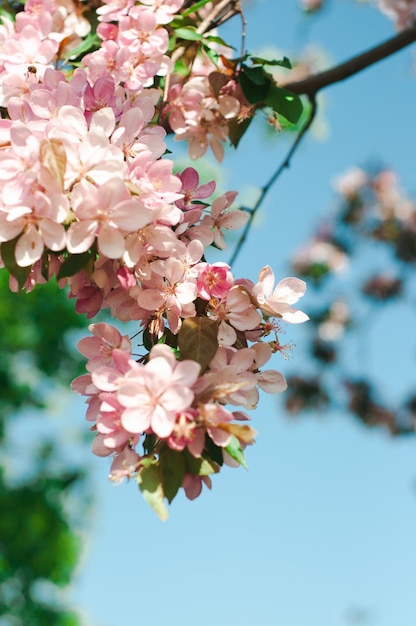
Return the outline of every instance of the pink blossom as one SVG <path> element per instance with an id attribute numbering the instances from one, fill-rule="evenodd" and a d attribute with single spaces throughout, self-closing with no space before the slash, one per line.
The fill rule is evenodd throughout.
<path id="1" fill-rule="evenodd" d="M 121 423 L 126 430 L 132 433 L 141 433 L 151 428 L 158 437 L 167 437 L 172 433 L 177 414 L 190 408 L 194 395 L 191 389 L 199 374 L 200 366 L 195 362 L 188 360 L 177 362 L 172 349 L 165 345 L 155 345 L 150 352 L 149 362 L 145 365 L 136 364 L 120 383 L 118 387 L 117 396 L 119 402 L 125 408 L 122 414 Z"/>
<path id="2" fill-rule="evenodd" d="M 210 383 L 213 387 L 216 399 L 234 405 L 241 405 L 248 409 L 255 408 L 258 402 L 258 393 L 256 387 L 257 382 L 256 375 L 250 370 L 254 369 L 255 351 L 249 348 L 243 348 L 239 350 L 231 348 L 220 347 L 217 352 L 214 358 L 210 363 L 208 372 L 204 374 L 204 379 Z"/>
<path id="3" fill-rule="evenodd" d="M 218 340 L 220 345 L 231 346 L 237 341 L 237 331 L 253 330 L 261 321 L 261 317 L 252 303 L 248 294 L 244 289 L 238 286 L 233 286 L 228 293 L 226 299 L 216 302 L 211 300 L 209 310 L 211 316 L 219 321 L 219 325 Z"/>
<path id="4" fill-rule="evenodd" d="M 175 13 L 179 11 L 183 4 L 183 0 L 142 0 L 142 4 L 148 6 L 155 14 L 156 19 L 158 24 L 166 24 L 170 22 L 173 18 Z"/>
<path id="5" fill-rule="evenodd" d="M 97 13 L 100 21 L 118 21 L 121 17 L 126 15 L 130 9 L 135 4 L 135 0 L 103 0 L 103 5 L 97 8 Z"/>
<path id="6" fill-rule="evenodd" d="M 198 187 L 199 183 L 199 176 L 197 172 L 194 168 L 188 167 L 182 173 L 178 175 L 182 183 L 182 192 L 184 197 L 176 202 L 177 206 L 181 209 L 187 211 L 198 206 L 197 204 L 193 204 L 193 200 L 199 200 L 210 197 L 214 193 L 216 185 L 215 180 Z"/>
<path id="7" fill-rule="evenodd" d="M 44 39 L 38 29 L 33 24 L 27 24 L 20 32 L 15 34 L 4 46 L 1 52 L 5 70 L 11 74 L 24 74 L 29 66 L 35 67 L 38 73 L 42 76 L 44 72 L 53 59 L 58 49 L 58 42 L 48 39 Z"/>
<path id="8" fill-rule="evenodd" d="M 241 210 L 228 210 L 237 196 L 237 192 L 230 191 L 225 193 L 214 201 L 211 208 L 211 216 L 205 216 L 200 226 L 212 230 L 213 234 L 213 241 L 216 246 L 221 249 L 225 249 L 226 245 L 224 238 L 225 230 L 234 229 L 239 229 L 245 224 L 248 219 L 248 213 Z"/>
<path id="9" fill-rule="evenodd" d="M 185 491 L 186 497 L 190 500 L 194 500 L 201 494 L 203 483 L 211 490 L 212 484 L 211 480 L 209 476 L 198 476 L 186 473 L 183 480 L 182 486 Z"/>
<path id="10" fill-rule="evenodd" d="M 136 472 L 139 465 L 140 459 L 139 455 L 133 450 L 129 446 L 125 446 L 116 456 L 111 466 L 109 476 L 111 481 L 117 483 L 121 482 L 125 478 L 131 478 Z"/>
<path id="11" fill-rule="evenodd" d="M 138 304 L 149 311 L 157 310 L 165 312 L 172 332 L 177 333 L 180 327 L 180 317 L 187 317 L 195 315 L 195 309 L 193 303 L 197 293 L 195 281 L 185 274 L 185 269 L 183 264 L 180 260 L 173 258 L 151 262 L 151 267 L 153 274 L 150 284 L 139 293 L 138 298 Z"/>
<path id="12" fill-rule="evenodd" d="M 118 178 L 111 178 L 98 188 L 84 179 L 74 187 L 72 195 L 72 208 L 77 221 L 72 222 L 67 233 L 67 248 L 70 253 L 77 254 L 87 251 L 92 245 L 96 237 L 100 252 L 111 259 L 121 258 L 125 250 L 125 235 L 142 227 L 150 222 L 150 213 L 139 199 L 131 196 L 123 182 Z"/>
<path id="13" fill-rule="evenodd" d="M 231 434 L 227 431 L 227 426 L 233 419 L 233 414 L 221 405 L 216 403 L 208 403 L 200 406 L 200 415 L 209 436 L 216 445 L 220 447 L 226 447 L 229 443 L 231 439 Z"/>
<path id="14" fill-rule="evenodd" d="M 78 342 L 77 347 L 82 354 L 89 359 L 86 368 L 89 372 L 93 371 L 104 365 L 108 366 L 113 364 L 113 350 L 118 349 L 123 350 L 130 355 L 131 349 L 131 344 L 128 336 L 122 336 L 116 328 L 106 323 L 98 323 L 89 325 L 89 330 L 93 335 L 93 337 L 85 337 Z"/>
<path id="15" fill-rule="evenodd" d="M 154 108 L 152 104 L 150 110 L 146 111 L 146 102 L 143 107 L 137 106 L 130 108 L 121 116 L 116 129 L 113 133 L 110 141 L 121 148 L 126 158 L 130 160 L 137 156 L 141 151 L 147 151 L 149 160 L 153 161 L 160 158 L 164 154 L 166 147 L 164 140 L 166 132 L 161 126 L 148 126 L 154 114 Z"/>
<path id="16" fill-rule="evenodd" d="M 197 424 L 198 412 L 194 409 L 190 409 L 177 414 L 175 423 L 172 432 L 167 441 L 168 446 L 173 450 L 182 451 L 186 447 L 194 457 L 199 458 L 201 455 L 205 445 L 205 430 Z"/>
<path id="17" fill-rule="evenodd" d="M 209 300 L 213 297 L 221 300 L 224 299 L 232 286 L 233 282 L 233 277 L 230 271 L 230 266 L 222 262 L 218 262 L 213 264 L 203 263 L 198 264 L 198 271 L 199 273 L 197 283 L 198 296 L 205 300 Z"/>
<path id="18" fill-rule="evenodd" d="M 259 280 L 253 289 L 253 295 L 264 314 L 268 315 L 281 317 L 285 321 L 291 323 L 301 323 L 310 319 L 305 313 L 290 306 L 292 304 L 296 302 L 304 295 L 306 288 L 306 283 L 300 279 L 294 278 L 286 278 L 279 282 L 275 289 L 273 289 L 275 279 L 274 274 L 270 266 L 265 266 L 261 271 L 259 275 Z"/>

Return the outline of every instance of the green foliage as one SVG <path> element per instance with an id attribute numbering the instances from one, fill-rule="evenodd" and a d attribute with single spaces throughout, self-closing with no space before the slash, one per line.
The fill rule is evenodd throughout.
<path id="1" fill-rule="evenodd" d="M 0 331 L 2 339 L 0 349 L 0 372 L 13 372 L 12 361 L 19 357 L 34 365 L 39 374 L 47 376 L 66 384 L 81 371 L 81 358 L 68 344 L 68 333 L 73 330 L 86 327 L 86 320 L 75 312 L 73 303 L 69 301 L 65 290 L 60 290 L 55 281 L 36 287 L 31 293 L 19 294 L 9 292 L 7 271 L 0 271 Z M 2 387 L 0 397 L 0 412 L 3 408 L 2 404 L 9 395 L 14 396 L 13 383 L 10 389 Z M 38 392 L 33 390 L 31 397 L 40 398 Z M 23 404 L 17 405 L 13 401 L 10 407 L 17 408 Z"/>
<path id="2" fill-rule="evenodd" d="M 178 345 L 181 355 L 181 360 L 191 359 L 197 362 L 201 365 L 201 373 L 205 370 L 210 362 L 213 358 L 218 348 L 218 326 L 217 322 L 206 317 L 198 316 L 192 318 L 188 318 L 184 320 L 178 335 Z"/>
<path id="3" fill-rule="evenodd" d="M 73 485 L 80 486 L 80 471 L 61 468 L 56 449 L 52 446 L 36 459 L 21 459 L 26 467 L 30 461 L 30 478 L 22 478 L 17 485 L 6 481 L 4 467 L 0 471 L 0 616 L 13 617 L 13 626 L 78 626 L 79 620 L 75 614 L 64 609 L 54 599 L 54 586 L 65 586 L 70 582 L 80 551 L 80 542 L 72 527 L 65 503 Z M 68 345 L 68 335 L 71 331 L 86 326 L 86 320 L 75 313 L 73 304 L 55 282 L 39 286 L 28 294 L 9 292 L 7 270 L 0 270 L 0 331 L 2 340 L 0 346 L 0 443 L 5 453 L 10 445 L 7 439 L 9 421 L 21 409 L 41 409 L 47 400 L 46 391 L 54 384 L 68 384 L 81 370 L 81 359 Z M 51 601 L 37 598 L 38 583 L 46 583 L 51 594 Z M 53 473 L 47 469 L 48 462 L 54 467 Z M 21 370 L 28 371 L 27 381 Z"/>
<path id="4" fill-rule="evenodd" d="M 198 11 L 211 1 L 209 0 L 199 0 L 189 8 L 182 12 L 182 16 L 185 17 Z"/>
<path id="5" fill-rule="evenodd" d="M 71 49 L 66 56 L 66 60 L 74 60 L 80 57 L 82 57 L 86 54 L 98 49 L 100 44 L 100 40 L 95 32 L 91 32 L 77 47 Z"/>
<path id="6" fill-rule="evenodd" d="M 153 460 L 141 468 L 137 475 L 137 482 L 144 498 L 156 513 L 162 521 L 166 520 L 168 516 L 166 506 L 164 501 L 165 495 L 163 487 L 161 469 L 157 462 Z"/>
<path id="7" fill-rule="evenodd" d="M 86 268 L 94 257 L 92 250 L 89 250 L 83 253 L 68 255 L 66 259 L 63 262 L 59 270 L 58 277 L 60 279 L 73 276 L 74 275 L 83 269 Z"/>
<path id="8" fill-rule="evenodd" d="M 251 67 L 245 64 L 241 64 L 241 70 L 239 76 L 239 80 L 245 96 L 249 103 L 258 105 L 271 107 L 275 112 L 284 117 L 290 122 L 294 124 L 299 120 L 303 110 L 302 102 L 299 96 L 277 85 L 274 79 L 264 68 L 265 60 L 261 59 L 262 64 Z M 288 59 L 282 61 L 272 62 L 266 62 L 270 65 L 274 64 L 287 66 Z"/>
<path id="9" fill-rule="evenodd" d="M 205 452 L 201 457 L 197 458 L 193 457 L 186 449 L 184 455 L 186 466 L 186 471 L 192 475 L 203 476 L 208 476 L 218 472 L 223 463 L 221 454 L 220 464 L 210 458 L 209 459 Z"/>
<path id="10" fill-rule="evenodd" d="M 225 450 L 235 461 L 241 465 L 246 469 L 247 469 L 244 452 L 240 442 L 236 436 L 232 435 L 230 442 Z"/>
<path id="11" fill-rule="evenodd" d="M 78 626 L 79 622 L 77 616 L 61 608 L 52 601 L 47 603 L 36 598 L 36 587 L 40 581 L 48 581 L 60 587 L 67 585 L 70 581 L 80 553 L 80 541 L 71 528 L 64 509 L 64 502 L 67 489 L 81 477 L 77 472 L 47 476 L 40 470 L 33 480 L 17 486 L 10 486 L 4 479 L 0 469 L 0 509 L 3 513 L 0 517 L 0 616 L 12 616 L 18 625 L 41 625 Z M 49 586 L 48 590 L 53 591 L 53 587 Z"/>
<path id="12" fill-rule="evenodd" d="M 15 238 L 15 239 L 2 243 L 0 247 L 1 257 L 5 267 L 9 272 L 18 282 L 19 290 L 22 289 L 28 277 L 31 270 L 31 266 L 25 267 L 21 267 L 17 265 L 15 257 L 15 248 L 20 235 Z"/>
<path id="13" fill-rule="evenodd" d="M 165 496 L 170 504 L 173 500 L 182 484 L 185 472 L 185 461 L 182 454 L 166 447 L 166 449 L 160 455 L 160 463 L 162 478 L 163 488 Z"/>

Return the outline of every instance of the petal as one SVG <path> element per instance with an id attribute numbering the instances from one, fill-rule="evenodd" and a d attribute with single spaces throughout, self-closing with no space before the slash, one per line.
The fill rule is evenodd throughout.
<path id="1" fill-rule="evenodd" d="M 276 288 L 273 293 L 273 298 L 285 303 L 289 304 L 293 304 L 299 300 L 304 294 L 306 290 L 306 284 L 303 280 L 296 278 L 289 277 L 284 279 L 279 282 Z"/>
<path id="2" fill-rule="evenodd" d="M 125 250 L 125 240 L 120 231 L 107 225 L 103 225 L 98 236 L 98 245 L 99 251 L 110 259 L 116 259 L 121 258 Z"/>
<path id="3" fill-rule="evenodd" d="M 113 453 L 113 450 L 106 447 L 104 443 L 104 436 L 100 434 L 98 434 L 93 441 L 91 447 L 92 452 L 96 455 L 102 457 L 108 456 Z"/>
<path id="4" fill-rule="evenodd" d="M 86 251 L 91 247 L 94 242 L 98 224 L 95 220 L 86 220 L 84 221 L 72 223 L 66 234 L 67 238 L 67 251 L 73 254 L 78 254 Z"/>
<path id="5" fill-rule="evenodd" d="M 41 258 L 44 248 L 44 244 L 42 238 L 37 229 L 33 224 L 29 224 L 25 231 L 19 239 L 16 245 L 15 252 L 16 263 L 21 267 L 26 267 L 31 265 Z"/>
<path id="6" fill-rule="evenodd" d="M 264 391 L 268 393 L 279 393 L 285 391 L 287 387 L 287 383 L 284 377 L 280 372 L 273 370 L 267 370 L 260 372 L 257 376 L 257 383 L 260 388 Z"/>
<path id="7" fill-rule="evenodd" d="M 121 415 L 121 424 L 128 432 L 136 434 L 146 431 L 150 426 L 152 415 L 152 408 L 143 406 L 139 408 L 126 408 Z"/>
<path id="8" fill-rule="evenodd" d="M 66 244 L 66 233 L 64 228 L 62 225 L 47 219 L 39 221 L 38 225 L 40 233 L 46 246 L 51 250 L 55 251 L 59 251 L 64 249 Z"/>
<path id="9" fill-rule="evenodd" d="M 111 212 L 111 217 L 120 229 L 130 232 L 133 232 L 142 228 L 149 224 L 151 221 L 151 211 L 144 206 L 139 200 L 127 200 L 116 205 Z"/>
<path id="10" fill-rule="evenodd" d="M 175 413 L 171 412 L 167 412 L 161 405 L 157 405 L 154 409 L 151 420 L 151 426 L 154 432 L 158 437 L 163 438 L 167 438 L 172 432 L 175 421 Z"/>
<path id="11" fill-rule="evenodd" d="M 183 190 L 189 191 L 192 190 L 192 191 L 196 189 L 198 185 L 199 181 L 199 176 L 196 170 L 192 167 L 188 167 L 181 173 L 180 177 L 183 186 Z"/>
<path id="12" fill-rule="evenodd" d="M 289 323 L 296 324 L 305 322 L 309 320 L 309 316 L 301 311 L 293 308 L 289 308 L 286 312 L 284 312 L 281 316 L 283 320 Z"/>

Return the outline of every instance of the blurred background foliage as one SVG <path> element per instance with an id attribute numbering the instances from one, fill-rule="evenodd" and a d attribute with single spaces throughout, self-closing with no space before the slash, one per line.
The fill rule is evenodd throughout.
<path id="1" fill-rule="evenodd" d="M 86 320 L 75 313 L 73 302 L 69 301 L 66 291 L 59 289 L 56 283 L 39 286 L 31 293 L 16 294 L 9 291 L 7 271 L 0 270 L 0 441 L 1 451 L 0 486 L 0 625 L 5 626 L 77 626 L 80 622 L 76 613 L 68 610 L 58 591 L 69 584 L 80 555 L 81 547 L 80 533 L 90 497 L 85 473 L 78 463 L 68 462 L 66 454 L 61 452 L 65 441 L 55 441 L 52 434 L 46 438 L 29 424 L 27 428 L 27 442 L 21 440 L 17 450 L 11 434 L 16 423 L 34 415 L 41 421 L 44 417 L 41 410 L 46 409 L 51 391 L 67 388 L 71 380 L 83 370 L 83 363 L 75 349 L 74 332 L 86 326 Z M 25 470 L 14 472 L 21 465 Z"/>
<path id="2" fill-rule="evenodd" d="M 296 362 L 296 372 L 288 378 L 289 387 L 285 397 L 285 405 L 290 415 L 306 414 L 311 411 L 326 412 L 341 411 L 352 416 L 368 427 L 381 427 L 392 435 L 413 435 L 416 430 L 416 399 L 412 377 L 402 383 L 397 393 L 397 381 L 384 375 L 378 364 L 407 359 L 409 350 L 416 352 L 414 337 L 410 335 L 405 343 L 394 338 L 387 320 L 399 320 L 413 311 L 416 297 L 416 283 L 414 271 L 416 260 L 416 205 L 410 195 L 402 188 L 397 174 L 385 167 L 372 164 L 365 168 L 354 167 L 338 178 L 332 210 L 323 217 L 309 241 L 293 257 L 292 272 L 307 279 L 312 307 L 308 310 L 311 320 L 306 326 L 304 347 L 309 355 L 301 368 Z M 384 318 L 383 335 L 377 334 L 377 326 Z"/>

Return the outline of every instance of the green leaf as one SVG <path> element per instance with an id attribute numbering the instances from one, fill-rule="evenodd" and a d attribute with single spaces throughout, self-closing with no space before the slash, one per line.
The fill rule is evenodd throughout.
<path id="1" fill-rule="evenodd" d="M 164 499 L 164 493 L 161 478 L 160 468 L 154 462 L 146 467 L 140 469 L 136 480 L 145 500 L 152 508 L 159 517 L 161 521 L 167 520 L 168 514 Z"/>
<path id="2" fill-rule="evenodd" d="M 222 448 L 215 444 L 208 434 L 206 434 L 205 441 L 204 456 L 212 462 L 213 462 L 219 466 L 223 466 L 223 459 Z"/>
<path id="3" fill-rule="evenodd" d="M 303 105 L 299 96 L 293 93 L 288 90 L 271 83 L 266 97 L 265 98 L 265 104 L 271 108 L 280 115 L 283 115 L 286 119 L 295 124 L 299 119 L 303 110 Z"/>
<path id="4" fill-rule="evenodd" d="M 242 68 L 244 75 L 254 84 L 259 86 L 268 85 L 270 82 L 270 76 L 266 73 L 262 67 L 249 67 L 243 64 Z"/>
<path id="5" fill-rule="evenodd" d="M 232 46 L 222 39 L 221 37 L 215 36 L 210 35 L 210 36 L 205 37 L 205 41 L 209 41 L 211 43 L 216 43 L 222 46 L 235 50 L 235 47 Z"/>
<path id="6" fill-rule="evenodd" d="M 218 66 L 219 58 L 219 53 L 214 50 L 208 46 L 204 45 L 203 48 L 206 54 L 211 61 L 214 65 L 216 67 Z"/>
<path id="7" fill-rule="evenodd" d="M 247 469 L 244 452 L 238 439 L 236 436 L 232 435 L 230 442 L 226 448 L 225 446 L 225 450 L 230 456 L 232 458 L 246 469 Z"/>
<path id="8" fill-rule="evenodd" d="M 74 254 L 70 255 L 66 258 L 62 264 L 57 277 L 59 281 L 59 279 L 69 277 L 74 275 L 86 266 L 92 257 L 92 251 L 90 250 L 80 254 Z"/>
<path id="9" fill-rule="evenodd" d="M 245 133 L 249 126 L 253 118 L 248 118 L 240 122 L 234 119 L 229 123 L 228 127 L 228 131 L 229 139 L 233 147 L 236 149 L 242 137 Z"/>
<path id="10" fill-rule="evenodd" d="M 3 17 L 12 22 L 16 21 L 15 20 L 15 16 L 11 13 L 7 11 L 7 10 L 0 6 L 0 19 Z"/>
<path id="11" fill-rule="evenodd" d="M 98 48 L 100 44 L 100 40 L 96 33 L 91 33 L 75 48 L 69 50 L 65 57 L 65 61 L 73 60 L 77 58 L 86 54 L 86 53 Z"/>
<path id="12" fill-rule="evenodd" d="M 17 263 L 15 257 L 15 248 L 20 235 L 18 235 L 15 239 L 1 244 L 0 253 L 1 251 L 1 257 L 5 266 L 11 275 L 17 280 L 19 289 L 20 291 L 22 289 L 31 271 L 31 266 L 25 267 L 20 267 Z"/>
<path id="13" fill-rule="evenodd" d="M 155 434 L 146 434 L 142 445 L 144 450 L 146 454 L 150 454 L 154 452 L 153 451 L 158 440 Z"/>
<path id="14" fill-rule="evenodd" d="M 185 319 L 178 334 L 178 345 L 181 355 L 181 360 L 190 359 L 195 361 L 201 365 L 201 373 L 205 370 L 210 362 L 216 354 L 218 347 L 218 326 L 217 322 L 206 317 L 198 316 Z"/>
<path id="15" fill-rule="evenodd" d="M 183 452 L 184 457 L 186 466 L 186 472 L 193 475 L 205 476 L 220 472 L 220 465 L 211 459 L 206 456 L 205 453 L 200 457 L 196 458 L 191 455 L 188 450 L 185 449 Z"/>
<path id="16" fill-rule="evenodd" d="M 180 27 L 175 30 L 176 37 L 184 40 L 191 41 L 202 41 L 203 38 L 202 35 L 197 32 L 195 28 L 191 27 Z"/>
<path id="17" fill-rule="evenodd" d="M 185 460 L 182 453 L 166 448 L 165 451 L 160 453 L 160 465 L 162 477 L 162 483 L 165 496 L 170 504 L 176 495 L 182 484 L 185 473 Z"/>
<path id="18" fill-rule="evenodd" d="M 198 11 L 200 9 L 204 7 L 207 3 L 211 1 L 212 0 L 200 0 L 187 9 L 182 13 L 182 16 L 186 17 L 187 16 Z"/>
<path id="19" fill-rule="evenodd" d="M 250 68 L 244 65 L 243 65 L 238 78 L 240 84 L 244 94 L 250 104 L 256 104 L 261 102 L 267 97 L 272 80 L 267 74 L 262 67 Z"/>
<path id="20" fill-rule="evenodd" d="M 249 57 L 253 64 L 273 66 L 278 66 L 283 67 L 287 69 L 292 69 L 292 66 L 290 60 L 286 57 L 285 57 L 281 60 L 269 60 L 259 57 L 253 57 Z"/>

